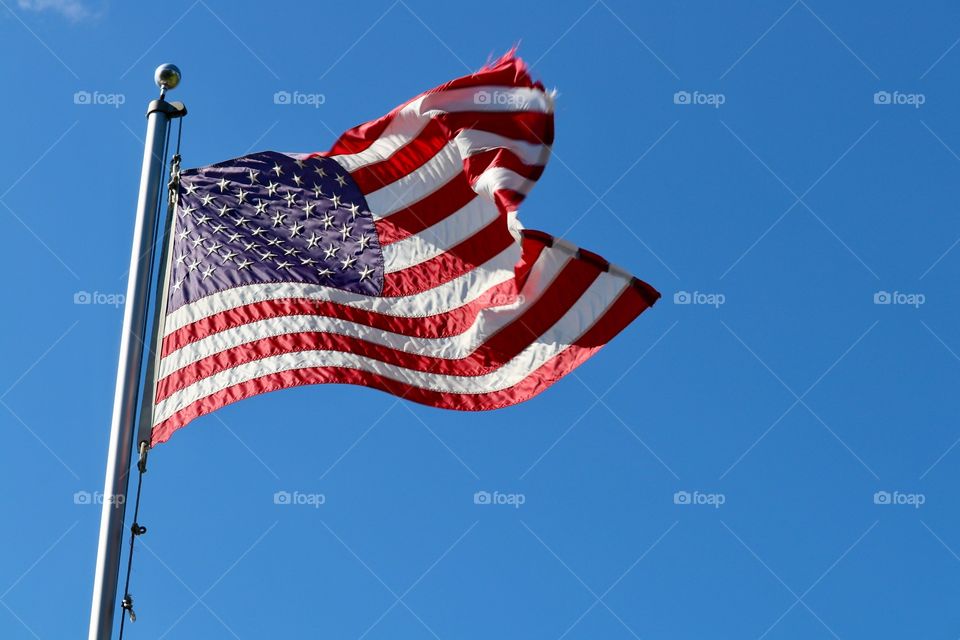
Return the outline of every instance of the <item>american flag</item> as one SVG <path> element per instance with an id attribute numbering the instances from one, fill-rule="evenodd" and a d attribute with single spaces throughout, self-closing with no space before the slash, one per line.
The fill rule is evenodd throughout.
<path id="1" fill-rule="evenodd" d="M 590 357 L 660 296 L 653 288 L 592 253 L 544 233 L 522 229 L 515 212 L 544 169 L 553 139 L 553 95 L 531 79 L 525 64 L 511 53 L 480 71 L 421 94 L 378 119 L 346 131 L 328 152 L 311 154 L 257 153 L 203 168 L 183 171 L 170 243 L 155 393 L 152 444 L 160 443 L 195 418 L 248 396 L 299 385 L 334 382 L 367 385 L 428 405 L 459 410 L 486 410 L 514 404 L 532 398 Z"/>

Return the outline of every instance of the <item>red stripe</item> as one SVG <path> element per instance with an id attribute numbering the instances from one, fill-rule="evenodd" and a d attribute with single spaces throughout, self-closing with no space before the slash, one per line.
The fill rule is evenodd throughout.
<path id="1" fill-rule="evenodd" d="M 535 181 L 542 175 L 545 167 L 541 165 L 527 165 L 513 152 L 504 148 L 496 148 L 466 157 L 463 162 L 464 170 L 471 184 L 475 183 L 478 178 L 487 170 L 495 167 L 508 169 L 528 179 Z"/>
<path id="2" fill-rule="evenodd" d="M 460 334 L 472 325 L 479 311 L 489 306 L 496 306 L 511 303 L 525 283 L 531 269 L 546 246 L 541 239 L 524 238 L 522 258 L 515 269 L 515 280 L 505 282 L 490 288 L 472 302 L 444 313 L 421 317 L 394 316 L 359 309 L 346 305 L 303 298 L 278 299 L 252 303 L 217 313 L 184 326 L 165 337 L 162 343 L 161 357 L 218 332 L 263 319 L 297 315 L 317 315 L 340 318 L 403 335 L 435 338 Z"/>
<path id="3" fill-rule="evenodd" d="M 469 272 L 485 263 L 508 248 L 515 240 L 507 227 L 505 214 L 501 213 L 498 217 L 478 232 L 441 254 L 424 262 L 402 270 L 385 274 L 382 295 L 390 297 L 411 295 L 434 288 Z"/>
<path id="4" fill-rule="evenodd" d="M 421 355 L 398 350 L 355 337 L 325 332 L 299 332 L 267 337 L 224 350 L 201 359 L 163 378 L 158 385 L 156 401 L 161 401 L 178 391 L 200 380 L 239 365 L 275 355 L 305 351 L 322 350 L 339 351 L 366 356 L 390 364 L 414 370 L 446 375 L 473 376 L 484 375 L 502 366 L 518 354 L 558 321 L 576 302 L 602 271 L 583 261 L 571 261 L 561 272 L 537 300 L 517 318 L 481 344 L 468 356 L 456 360 Z"/>
<path id="5" fill-rule="evenodd" d="M 552 145 L 554 134 L 554 114 L 531 111 L 521 111 L 499 112 L 486 111 L 484 112 L 451 112 L 441 113 L 435 116 L 449 131 L 457 131 L 471 129 L 491 132 L 508 138 L 520 140 L 535 144 Z"/>
<path id="6" fill-rule="evenodd" d="M 484 394 L 462 394 L 444 393 L 420 388 L 361 370 L 331 367 L 307 368 L 271 374 L 233 386 L 193 403 L 156 426 L 152 433 L 152 445 L 166 442 L 174 431 L 195 418 L 247 397 L 285 388 L 309 384 L 346 383 L 368 386 L 420 403 L 441 408 L 476 411 L 494 409 L 522 402 L 540 393 L 588 359 L 648 307 L 646 300 L 632 287 L 626 290 L 599 320 L 572 345 L 537 369 L 517 384 L 509 388 Z"/>
<path id="7" fill-rule="evenodd" d="M 460 209 L 477 196 L 463 173 L 459 172 L 441 187 L 418 201 L 403 209 L 399 210 L 375 222 L 381 246 L 404 239 L 433 225 Z"/>
<path id="8" fill-rule="evenodd" d="M 452 139 L 441 123 L 432 118 L 422 131 L 387 158 L 361 167 L 352 172 L 351 176 L 363 193 L 369 194 L 415 171 L 432 158 Z"/>

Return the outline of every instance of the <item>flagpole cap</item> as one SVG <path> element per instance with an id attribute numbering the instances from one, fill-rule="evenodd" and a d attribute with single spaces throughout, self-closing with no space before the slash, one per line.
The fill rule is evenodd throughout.
<path id="1" fill-rule="evenodd" d="M 175 65 L 167 63 L 159 66 L 155 72 L 155 81 L 157 86 L 161 88 L 162 93 L 175 88 L 179 85 L 181 78 L 181 73 L 178 67 Z"/>

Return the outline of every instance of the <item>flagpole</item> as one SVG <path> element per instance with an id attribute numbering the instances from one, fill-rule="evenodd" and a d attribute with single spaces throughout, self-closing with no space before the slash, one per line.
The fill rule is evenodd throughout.
<path id="1" fill-rule="evenodd" d="M 88 640 L 111 640 L 116 606 L 128 475 L 130 471 L 143 357 L 147 312 L 151 287 L 151 267 L 155 254 L 158 201 L 164 168 L 164 149 L 171 120 L 183 116 L 186 112 L 182 104 L 165 102 L 166 92 L 179 84 L 180 73 L 176 66 L 167 64 L 157 68 L 154 78 L 161 89 L 160 98 L 150 102 L 147 111 L 147 127 L 122 330 L 105 479 L 97 560 L 94 581 Z"/>

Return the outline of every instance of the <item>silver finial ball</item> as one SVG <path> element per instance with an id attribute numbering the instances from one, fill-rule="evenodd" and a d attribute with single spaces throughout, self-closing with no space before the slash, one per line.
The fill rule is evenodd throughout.
<path id="1" fill-rule="evenodd" d="M 174 89 L 180 83 L 181 77 L 181 72 L 177 66 L 169 63 L 158 67 L 155 72 L 155 82 L 163 91 Z"/>

